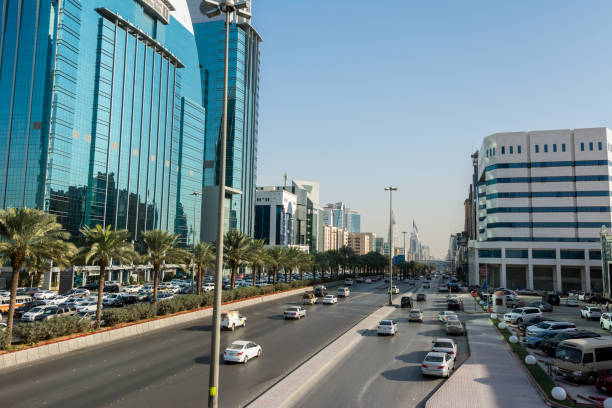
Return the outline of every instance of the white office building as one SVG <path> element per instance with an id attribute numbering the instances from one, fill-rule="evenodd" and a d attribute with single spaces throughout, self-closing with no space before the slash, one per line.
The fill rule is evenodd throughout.
<path id="1" fill-rule="evenodd" d="M 483 284 L 488 278 L 490 287 L 523 288 L 564 291 L 579 289 L 596 292 L 602 290 L 602 270 L 599 231 L 603 225 L 610 229 L 611 219 L 612 181 L 610 167 L 612 163 L 612 132 L 606 128 L 502 133 L 497 133 L 485 138 L 479 153 L 478 176 L 478 239 L 469 242 L 470 284 Z"/>

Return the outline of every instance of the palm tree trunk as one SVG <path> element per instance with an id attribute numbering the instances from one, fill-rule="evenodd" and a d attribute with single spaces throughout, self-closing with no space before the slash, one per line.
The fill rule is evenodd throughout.
<path id="1" fill-rule="evenodd" d="M 278 272 L 276 267 L 274 268 L 273 269 L 273 284 L 275 285 L 277 282 L 277 274 Z"/>
<path id="2" fill-rule="evenodd" d="M 101 324 L 102 308 L 103 291 L 104 287 L 105 271 L 105 264 L 101 262 L 99 272 L 98 295 L 96 312 L 95 329 L 99 329 Z"/>
<path id="3" fill-rule="evenodd" d="M 303 280 L 303 271 L 301 267 L 299 272 L 300 276 L 300 280 Z"/>
<path id="4" fill-rule="evenodd" d="M 231 269 L 231 289 L 233 290 L 235 287 L 235 282 L 237 270 L 237 269 L 238 268 L 233 266 Z"/>
<path id="5" fill-rule="evenodd" d="M 19 262 L 11 261 L 11 265 L 14 265 L 12 274 L 11 285 L 8 322 L 7 323 L 8 341 L 8 345 L 10 345 L 12 341 L 13 323 L 15 306 L 16 302 L 16 295 L 18 284 L 19 277 L 19 273 L 22 264 Z"/>
<path id="6" fill-rule="evenodd" d="M 292 281 L 293 270 L 290 267 L 289 269 L 289 283 L 293 282 Z"/>
<path id="7" fill-rule="evenodd" d="M 198 264 L 198 281 L 197 294 L 200 295 L 201 295 L 202 285 L 202 272 L 203 274 L 202 265 L 200 264 Z"/>
<path id="8" fill-rule="evenodd" d="M 256 285 L 256 272 L 259 267 L 252 266 L 252 286 L 255 287 Z"/>
<path id="9" fill-rule="evenodd" d="M 154 305 L 157 305 L 158 290 L 159 276 L 160 265 L 155 264 L 153 265 L 154 275 L 154 291 L 153 296 L 154 296 L 153 300 Z M 155 313 L 157 313 L 156 310 Z"/>

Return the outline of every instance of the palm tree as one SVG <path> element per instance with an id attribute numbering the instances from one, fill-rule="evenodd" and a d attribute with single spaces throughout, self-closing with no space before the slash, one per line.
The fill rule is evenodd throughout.
<path id="1" fill-rule="evenodd" d="M 165 231 L 159 230 L 143 231 L 141 235 L 144 245 L 145 251 L 142 255 L 142 259 L 143 263 L 152 264 L 154 274 L 153 303 L 157 305 L 157 300 L 159 277 L 159 273 L 163 263 L 183 263 L 191 255 L 186 251 L 177 247 L 178 235 Z"/>
<path id="2" fill-rule="evenodd" d="M 200 242 L 196 245 L 194 253 L 192 256 L 192 261 L 196 266 L 198 270 L 198 281 L 197 294 L 200 295 L 202 288 L 202 278 L 203 270 L 209 267 L 214 267 L 215 263 L 215 253 L 214 248 L 212 244 L 207 242 Z"/>
<path id="3" fill-rule="evenodd" d="M 36 258 L 45 258 L 51 260 L 59 267 L 68 267 L 69 259 L 74 253 L 76 248 L 73 244 L 65 241 L 70 237 L 69 233 L 63 230 L 61 225 L 55 221 L 57 217 L 39 210 L 23 208 L 19 209 L 9 208 L 0 212 L 0 260 L 3 264 L 10 262 L 12 270 L 8 321 L 7 325 L 8 339 L 12 339 L 13 319 L 19 274 L 24 265 Z"/>
<path id="4" fill-rule="evenodd" d="M 266 264 L 267 260 L 266 253 L 264 249 L 265 242 L 261 239 L 255 239 L 250 241 L 249 255 L 248 257 L 252 267 L 252 286 L 256 286 L 256 282 L 260 276 L 261 272 L 261 268 Z"/>
<path id="5" fill-rule="evenodd" d="M 236 276 L 238 268 L 246 264 L 248 260 L 250 245 L 250 238 L 240 230 L 232 230 L 227 232 L 224 238 L 224 263 L 231 268 L 231 289 L 234 289 Z"/>
<path id="6" fill-rule="evenodd" d="M 285 276 L 288 270 L 289 276 L 289 282 L 292 282 L 293 270 L 299 266 L 299 262 L 301 251 L 295 247 L 291 247 L 286 250 L 285 257 L 286 261 L 285 266 L 286 266 L 285 271 L 286 269 Z"/>
<path id="7" fill-rule="evenodd" d="M 311 254 L 304 252 L 300 252 L 298 259 L 297 267 L 299 268 L 300 280 L 303 280 L 303 276 L 304 270 L 307 270 L 308 268 L 312 268 L 313 264 L 313 257 Z"/>
<path id="8" fill-rule="evenodd" d="M 276 284 L 277 282 L 277 276 L 279 269 L 283 267 L 285 263 L 285 253 L 284 248 L 279 246 L 275 246 L 267 250 L 267 255 L 268 265 L 272 268 L 273 274 L 273 283 Z"/>
<path id="9" fill-rule="evenodd" d="M 95 329 L 100 327 L 102 311 L 102 303 L 106 268 L 110 265 L 112 261 L 118 264 L 131 264 L 137 255 L 133 248 L 132 244 L 127 241 L 131 234 L 126 230 L 112 230 L 110 224 L 105 228 L 98 224 L 93 228 L 86 226 L 81 229 L 85 246 L 80 249 L 75 261 L 87 264 L 98 264 L 99 269 L 98 295 L 96 312 Z"/>

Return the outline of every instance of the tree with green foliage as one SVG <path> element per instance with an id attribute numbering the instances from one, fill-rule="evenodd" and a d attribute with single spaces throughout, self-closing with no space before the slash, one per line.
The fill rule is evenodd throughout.
<path id="1" fill-rule="evenodd" d="M 249 262 L 252 268 L 252 286 L 256 286 L 256 284 L 259 279 L 261 274 L 261 270 L 266 264 L 268 260 L 267 258 L 267 254 L 264 248 L 265 244 L 264 240 L 260 239 L 254 239 L 250 241 L 248 257 Z"/>
<path id="2" fill-rule="evenodd" d="M 75 262 L 87 264 L 97 264 L 99 268 L 98 294 L 95 325 L 96 329 L 100 327 L 102 311 L 102 301 L 106 269 L 113 262 L 119 264 L 131 264 L 137 258 L 137 254 L 134 250 L 132 244 L 127 241 L 131 234 L 126 230 L 112 230 L 110 225 L 105 228 L 100 225 L 97 225 L 93 228 L 86 226 L 81 229 L 81 234 L 83 235 L 84 247 L 80 248 L 79 252 L 74 260 Z"/>
<path id="3" fill-rule="evenodd" d="M 278 271 L 283 268 L 286 262 L 285 257 L 285 252 L 283 248 L 278 246 L 270 247 L 267 251 L 267 259 L 268 265 L 272 268 L 273 274 L 273 283 L 276 284 L 277 280 Z"/>
<path id="4" fill-rule="evenodd" d="M 197 270 L 197 294 L 200 295 L 201 294 L 202 286 L 203 271 L 208 268 L 215 268 L 215 252 L 214 247 L 211 243 L 207 242 L 199 242 L 196 246 L 193 254 L 192 255 L 192 263 L 196 266 Z"/>
<path id="5" fill-rule="evenodd" d="M 235 280 L 239 268 L 247 264 L 249 260 L 250 242 L 252 239 L 241 231 L 237 230 L 233 230 L 226 233 L 224 239 L 224 251 L 223 255 L 225 264 L 231 269 L 231 289 L 235 289 Z"/>

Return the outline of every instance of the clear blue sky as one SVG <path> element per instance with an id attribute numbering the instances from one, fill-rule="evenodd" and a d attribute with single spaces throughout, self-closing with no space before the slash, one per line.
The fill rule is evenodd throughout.
<path id="1" fill-rule="evenodd" d="M 463 229 L 463 202 L 467 195 L 471 169 L 470 153 L 479 148 L 482 138 L 494 132 L 528 130 L 612 126 L 612 2 L 602 1 L 433 1 L 255 0 L 253 24 L 263 37 L 261 68 L 258 185 L 281 185 L 285 171 L 292 178 L 320 181 L 322 202 L 344 201 L 362 213 L 362 230 L 385 234 L 388 227 L 388 195 L 382 189 L 390 183 L 400 188 L 393 201 L 400 230 L 410 230 L 414 218 L 425 244 L 430 244 L 436 257 L 446 255 L 449 234 Z"/>

